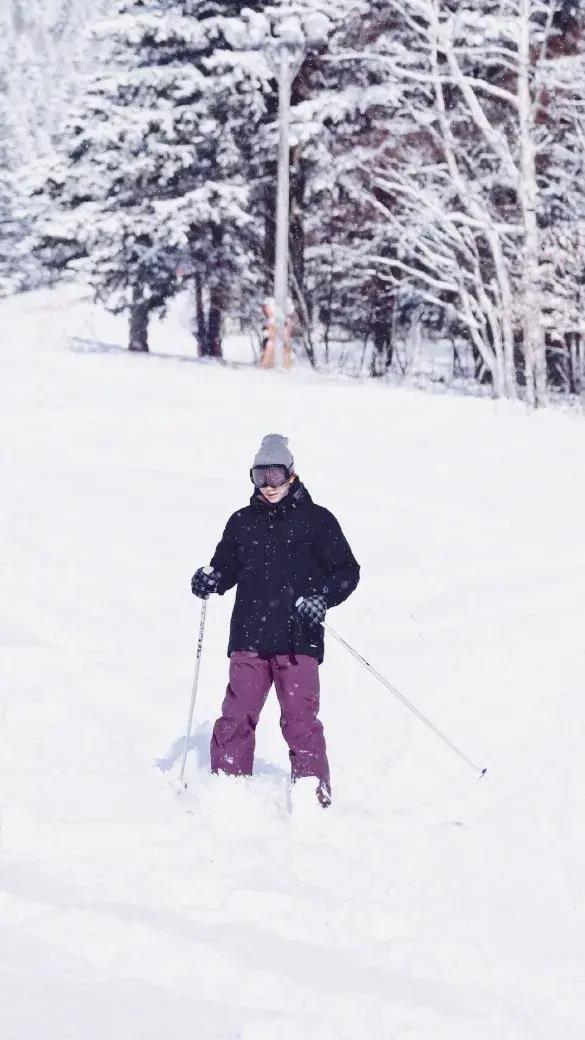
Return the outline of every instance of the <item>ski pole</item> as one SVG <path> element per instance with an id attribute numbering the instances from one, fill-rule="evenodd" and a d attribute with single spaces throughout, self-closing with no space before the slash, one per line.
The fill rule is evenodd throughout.
<path id="1" fill-rule="evenodd" d="M 200 624 L 193 686 L 186 733 L 180 778 L 181 785 L 187 788 L 187 784 L 184 781 L 185 766 L 188 753 L 198 684 L 203 641 L 207 605 L 207 601 L 205 598 L 202 603 Z"/>
<path id="2" fill-rule="evenodd" d="M 382 675 L 356 650 L 327 623 L 322 621 L 323 629 L 338 641 L 357 660 L 410 711 L 439 738 L 481 778 L 487 773 L 487 768 L 482 769 L 469 758 L 427 717 L 394 686 Z M 296 603 L 297 608 L 302 601 L 302 596 Z"/>

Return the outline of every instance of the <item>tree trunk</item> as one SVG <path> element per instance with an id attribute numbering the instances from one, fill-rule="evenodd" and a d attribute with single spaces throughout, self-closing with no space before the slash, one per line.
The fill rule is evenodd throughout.
<path id="1" fill-rule="evenodd" d="M 276 224 L 276 251 L 274 281 L 275 323 L 276 329 L 274 343 L 274 366 L 278 369 L 283 369 L 285 362 L 285 347 L 289 289 L 290 258 L 289 247 L 290 217 L 290 176 L 291 152 L 290 139 L 291 91 L 294 72 L 289 54 L 282 48 L 280 53 L 279 84 L 279 137 Z"/>
<path id="2" fill-rule="evenodd" d="M 276 178 L 276 165 L 272 163 L 267 165 L 266 178 L 266 183 L 263 189 L 264 228 L 264 246 L 263 250 L 264 270 L 264 293 L 266 298 L 272 297 L 273 287 L 276 241 L 276 224 L 275 220 L 276 204 L 276 192 L 275 188 Z"/>
<path id="3" fill-rule="evenodd" d="M 134 292 L 134 301 L 131 308 L 129 324 L 129 342 L 128 347 L 129 351 L 138 352 L 149 352 L 148 337 L 149 309 L 143 300 L 137 300 L 138 293 Z"/>
<path id="4" fill-rule="evenodd" d="M 442 48 L 458 85 L 465 97 L 465 88 L 452 43 L 442 30 L 438 1 L 434 0 L 431 8 L 430 37 L 430 54 L 433 83 L 433 91 L 435 96 L 444 156 L 462 206 L 474 220 L 489 227 L 491 222 L 489 214 L 471 190 L 468 182 L 459 167 L 454 139 L 447 115 L 447 107 L 443 89 L 438 50 L 439 37 L 442 41 Z M 460 300 L 474 348 L 481 359 L 491 382 L 496 396 L 504 396 L 505 386 L 502 376 L 503 366 L 498 364 L 493 344 L 489 344 L 478 324 L 479 316 L 474 311 L 469 296 L 461 282 Z M 477 301 L 484 310 L 484 325 L 487 321 L 489 311 L 493 309 L 483 283 L 481 268 L 477 266 L 475 277 Z M 486 301 L 489 307 L 485 311 Z"/>
<path id="5" fill-rule="evenodd" d="M 539 233 L 537 219 L 537 206 L 538 190 L 533 133 L 533 113 L 530 89 L 530 28 L 531 0 L 520 0 L 518 56 L 519 60 L 518 83 L 518 98 L 521 164 L 519 195 L 524 228 L 523 299 L 523 345 L 525 361 L 526 391 L 528 403 L 535 407 L 545 405 L 547 396 L 546 375 L 546 357 L 542 319 L 542 307 L 539 289 Z"/>
<path id="6" fill-rule="evenodd" d="M 196 282 L 196 298 L 199 357 L 222 358 L 222 326 L 226 300 L 223 282 L 218 279 L 214 272 L 207 290 L 208 302 L 208 311 L 206 317 L 205 312 L 204 297 L 202 280 L 199 275 Z M 215 267 L 219 268 L 220 260 L 220 252 L 223 242 L 224 234 L 222 226 L 214 226 L 211 233 L 212 245 L 209 261 L 211 271 Z"/>
<path id="7" fill-rule="evenodd" d="M 222 332 L 223 310 L 224 305 L 223 296 L 223 289 L 219 286 L 213 286 L 210 291 L 209 313 L 208 316 L 205 356 L 222 359 Z"/>
<path id="8" fill-rule="evenodd" d="M 207 328 L 203 295 L 203 289 L 201 276 L 197 274 L 195 280 L 196 329 L 198 354 L 200 357 L 205 349 L 207 339 Z"/>
<path id="9" fill-rule="evenodd" d="M 305 241 L 304 220 L 306 177 L 300 149 L 297 145 L 291 152 L 291 188 L 290 239 L 290 253 L 291 267 L 300 291 L 306 298 L 305 287 Z"/>
<path id="10" fill-rule="evenodd" d="M 499 234 L 494 228 L 490 228 L 487 237 L 494 262 L 496 278 L 501 305 L 501 312 L 500 319 L 502 334 L 503 358 L 503 368 L 502 377 L 506 396 L 511 399 L 517 399 L 517 378 L 514 351 L 514 337 L 512 320 L 513 310 L 513 295 L 508 271 Z"/>
<path id="11" fill-rule="evenodd" d="M 376 377 L 385 375 L 391 367 L 393 356 L 392 325 L 392 307 L 388 300 L 381 300 L 375 309 L 373 317 L 373 343 L 374 349 L 371 364 L 371 376 Z"/>

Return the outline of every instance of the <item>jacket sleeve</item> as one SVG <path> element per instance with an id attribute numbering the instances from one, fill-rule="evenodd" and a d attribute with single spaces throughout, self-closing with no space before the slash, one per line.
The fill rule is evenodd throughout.
<path id="1" fill-rule="evenodd" d="M 329 607 L 337 606 L 346 600 L 359 584 L 360 568 L 336 518 L 328 510 L 323 510 L 324 519 L 319 528 L 314 547 L 316 557 L 325 575 L 325 586 L 324 593 Z"/>
<path id="2" fill-rule="evenodd" d="M 240 565 L 235 535 L 236 531 L 236 517 L 232 516 L 228 522 L 221 539 L 210 562 L 211 567 L 220 574 L 220 580 L 217 589 L 218 594 L 222 595 L 235 586 L 238 580 Z"/>

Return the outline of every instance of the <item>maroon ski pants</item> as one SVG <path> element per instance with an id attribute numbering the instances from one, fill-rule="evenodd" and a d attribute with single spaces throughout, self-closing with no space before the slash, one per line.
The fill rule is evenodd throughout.
<path id="1" fill-rule="evenodd" d="M 329 771 L 323 727 L 317 717 L 319 709 L 319 676 L 317 659 L 304 655 L 298 655 L 294 658 L 279 654 L 266 659 L 253 652 L 235 651 L 230 656 L 229 684 L 222 707 L 222 714 L 215 724 L 211 742 L 211 771 L 236 775 L 252 775 L 256 727 L 271 686 L 275 685 L 281 711 L 281 729 L 288 746 L 293 781 L 302 777 L 315 777 L 329 785 Z"/>

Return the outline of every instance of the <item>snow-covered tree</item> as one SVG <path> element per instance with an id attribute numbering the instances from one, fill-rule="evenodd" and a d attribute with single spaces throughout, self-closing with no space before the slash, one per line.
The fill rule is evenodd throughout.
<path id="1" fill-rule="evenodd" d="M 3 88 L 3 84 L 0 79 L 0 295 L 5 295 L 12 291 L 15 283 L 13 259 L 14 244 L 18 234 L 18 230 L 14 215 L 17 194 L 10 153 L 10 128 L 8 123 L 6 98 Z"/>
<path id="2" fill-rule="evenodd" d="M 161 307 L 174 288 L 177 265 L 189 270 L 196 284 L 199 349 L 204 355 L 221 353 L 221 325 L 228 304 L 233 308 L 257 275 L 254 223 L 249 205 L 249 175 L 255 131 L 264 113 L 271 73 L 257 49 L 257 37 L 266 33 L 266 21 L 242 3 L 212 3 L 138 1 L 121 3 L 115 17 L 99 25 L 100 38 L 106 41 L 109 58 L 107 72 L 90 82 L 63 136 L 68 155 L 54 170 L 47 188 L 65 211 L 72 212 L 68 234 L 88 255 L 83 267 L 101 299 L 116 310 L 128 310 L 131 320 L 131 345 L 146 346 L 146 323 L 150 310 Z M 65 222 L 62 216 L 55 231 L 60 241 Z"/>
<path id="3" fill-rule="evenodd" d="M 4 0 L 0 6 L 0 59 L 5 76 L 10 109 L 14 116 L 18 154 L 21 162 L 29 162 L 51 153 L 54 138 L 66 108 L 75 92 L 76 79 L 83 69 L 99 60 L 100 56 L 94 41 L 90 41 L 86 29 L 88 20 L 97 18 L 113 4 L 113 0 Z"/>
<path id="4" fill-rule="evenodd" d="M 5 75 L 0 71 L 0 295 L 6 295 L 35 284 L 38 273 L 28 247 L 28 238 L 30 231 L 30 221 L 24 198 L 22 172 L 19 168 L 18 129 L 10 108 Z"/>
<path id="5" fill-rule="evenodd" d="M 342 0 L 329 8 L 322 0 L 246 4 L 237 0 L 113 0 L 113 13 L 98 32 L 103 59 L 80 93 L 62 139 L 65 154 L 48 177 L 47 191 L 60 208 L 40 235 L 41 253 L 55 266 L 82 269 L 108 307 L 129 312 L 132 348 L 146 348 L 148 315 L 177 289 L 177 276 L 193 280 L 196 335 L 201 353 L 218 355 L 224 315 L 255 321 L 263 295 L 271 295 L 274 263 L 275 189 L 278 134 L 276 73 L 283 40 L 290 38 L 296 69 L 292 91 L 290 285 L 308 354 L 313 361 L 327 360 L 331 337 L 362 340 L 361 358 L 375 375 L 402 361 L 395 348 L 399 326 L 437 325 L 472 349 L 478 378 L 490 381 L 497 395 L 523 394 L 535 405 L 546 400 L 547 378 L 570 390 L 580 383 L 582 340 L 585 113 L 584 14 L 576 0 Z"/>
<path id="6" fill-rule="evenodd" d="M 539 161 L 541 245 L 541 270 L 543 317 L 546 332 L 548 368 L 551 382 L 568 393 L 581 393 L 585 388 L 585 345 L 583 323 L 585 303 L 585 10 L 572 0 L 558 5 L 553 22 L 554 33 L 549 39 L 546 56 L 540 65 L 541 119 L 543 123 Z"/>
<path id="7" fill-rule="evenodd" d="M 404 86 L 389 82 L 383 67 L 371 60 L 385 31 L 394 31 L 397 23 L 384 2 L 351 4 L 333 20 L 328 49 L 311 56 L 300 72 L 295 84 L 293 116 L 294 150 L 293 186 L 300 183 L 301 192 L 293 193 L 293 216 L 302 224 L 304 256 L 293 248 L 294 291 L 302 287 L 306 313 L 323 334 L 322 360 L 329 360 L 329 337 L 343 335 L 373 342 L 373 371 L 375 375 L 387 368 L 392 356 L 393 295 L 371 262 L 371 255 L 385 250 L 386 229 L 373 192 L 373 170 L 394 152 L 396 140 L 417 128 L 405 103 Z"/>
<path id="8" fill-rule="evenodd" d="M 18 274 L 14 264 L 14 246 L 18 239 L 18 224 L 13 215 L 16 193 L 12 174 L 0 164 L 0 296 L 8 295 L 18 287 Z"/>
<path id="9" fill-rule="evenodd" d="M 395 254 L 378 260 L 397 290 L 407 281 L 421 297 L 442 307 L 465 328 L 498 393 L 515 396 L 517 381 L 517 344 L 523 352 L 522 378 L 529 403 L 542 404 L 546 399 L 546 372 L 541 260 L 548 131 L 547 103 L 558 90 L 546 73 L 552 42 L 560 31 L 556 21 L 556 6 L 547 0 L 484 0 L 456 4 L 442 0 L 388 0 L 402 26 L 402 33 L 387 38 L 378 56 L 392 82 L 411 85 L 411 106 L 426 124 L 423 140 L 399 150 L 394 163 L 380 171 L 377 181 L 387 212 Z M 583 79 L 574 67 L 570 79 L 572 113 L 578 110 L 583 92 Z"/>

